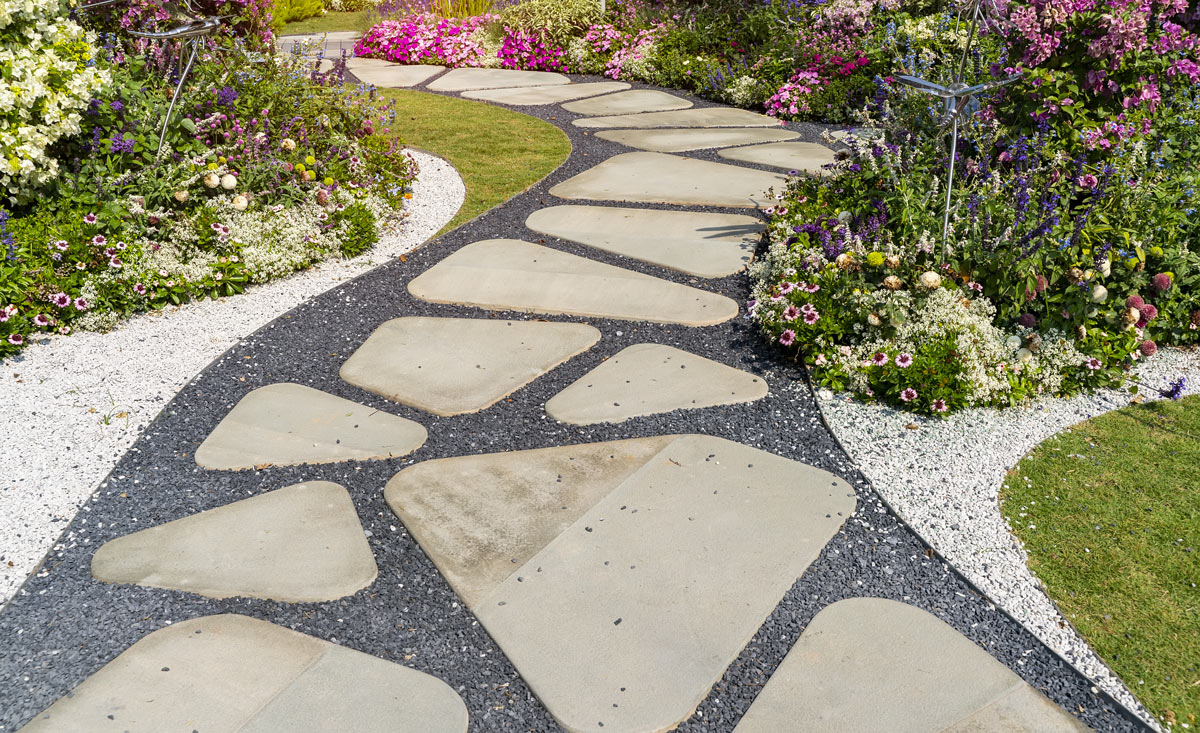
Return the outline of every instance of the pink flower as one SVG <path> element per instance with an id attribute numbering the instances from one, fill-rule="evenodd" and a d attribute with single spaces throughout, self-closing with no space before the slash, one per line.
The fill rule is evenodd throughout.
<path id="1" fill-rule="evenodd" d="M 871 360 L 871 363 L 876 366 L 882 366 L 889 361 L 889 357 L 885 353 L 881 352 L 876 352 Z"/>
<path id="2" fill-rule="evenodd" d="M 1081 176 L 1077 179 L 1077 183 L 1082 187 L 1093 191 L 1098 185 L 1098 180 L 1096 176 L 1092 174 L 1086 174 Z"/>
<path id="3" fill-rule="evenodd" d="M 14 306 L 10 305 L 0 309 L 0 323 L 7 322 L 12 316 L 16 314 L 17 310 Z"/>
<path id="4" fill-rule="evenodd" d="M 35 325 L 41 327 L 45 327 L 51 325 L 51 320 L 44 314 L 39 314 L 34 317 L 33 321 Z"/>
<path id="5" fill-rule="evenodd" d="M 1092 358 L 1087 361 L 1086 365 L 1089 370 L 1094 371 L 1101 369 L 1102 364 L 1097 358 Z"/>
<path id="6" fill-rule="evenodd" d="M 818 321 L 820 317 L 817 311 L 814 309 L 804 314 L 803 318 L 804 322 L 808 325 L 812 325 Z"/>
<path id="7" fill-rule="evenodd" d="M 827 359 L 823 353 L 821 353 L 816 356 L 815 361 L 815 365 L 820 366 L 827 364 Z"/>
<path id="8" fill-rule="evenodd" d="M 137 283 L 133 288 L 135 292 L 139 295 L 146 295 L 147 289 L 145 285 L 141 283 Z"/>
<path id="9" fill-rule="evenodd" d="M 1136 308 L 1140 310 L 1145 304 L 1144 300 L 1139 295 L 1130 295 L 1127 299 L 1125 304 L 1127 308 Z"/>
<path id="10" fill-rule="evenodd" d="M 67 241 L 63 240 L 57 240 L 53 245 L 58 249 L 64 251 L 68 249 L 69 245 Z"/>
<path id="11" fill-rule="evenodd" d="M 820 290 L 820 286 L 815 283 L 809 285 L 805 290 L 809 293 L 815 293 Z"/>
<path id="12" fill-rule="evenodd" d="M 795 342 L 796 334 L 793 330 L 789 329 L 783 331 L 779 338 L 779 343 L 785 346 L 790 346 Z"/>
<path id="13" fill-rule="evenodd" d="M 97 246 L 102 246 L 106 243 L 107 239 L 103 235 L 97 234 L 92 239 L 92 243 Z"/>
<path id="14" fill-rule="evenodd" d="M 97 222 L 97 218 L 95 214 L 90 213 L 83 216 L 83 222 L 86 224 L 94 224 Z"/>
<path id="15" fill-rule="evenodd" d="M 788 281 L 784 281 L 780 283 L 780 284 L 778 289 L 780 293 L 785 294 L 790 293 L 796 286 L 794 282 Z"/>
<path id="16" fill-rule="evenodd" d="M 83 311 L 87 310 L 89 306 L 87 301 L 83 297 L 79 297 L 74 300 L 74 307 L 79 311 Z"/>
<path id="17" fill-rule="evenodd" d="M 51 296 L 50 299 L 51 303 L 57 307 L 61 308 L 65 308 L 69 306 L 71 301 L 70 297 L 65 292 L 60 292 Z"/>
<path id="18" fill-rule="evenodd" d="M 903 390 L 900 394 L 900 399 L 905 402 L 910 402 L 917 397 L 917 393 L 914 389 L 910 387 Z"/>
<path id="19" fill-rule="evenodd" d="M 1157 350 L 1157 346 L 1154 341 L 1147 339 L 1140 344 L 1138 349 L 1142 355 L 1149 357 L 1154 355 Z"/>
<path id="20" fill-rule="evenodd" d="M 1152 279 L 1152 285 L 1159 293 L 1163 293 L 1170 289 L 1172 283 L 1172 279 L 1170 275 L 1166 273 L 1158 273 Z"/>
<path id="21" fill-rule="evenodd" d="M 913 363 L 913 357 L 907 353 L 900 353 L 895 359 L 895 364 L 902 368 L 907 368 Z"/>
<path id="22" fill-rule="evenodd" d="M 24 336 L 18 333 L 12 333 L 7 339 L 9 343 L 15 345 L 19 346 L 23 344 L 24 340 Z"/>
<path id="23" fill-rule="evenodd" d="M 934 411 L 941 413 L 947 413 L 948 407 L 944 400 L 940 399 L 935 399 L 932 403 L 932 407 Z"/>
<path id="24" fill-rule="evenodd" d="M 788 305 L 783 312 L 783 319 L 789 321 L 797 319 L 800 315 L 801 311 L 795 305 Z"/>

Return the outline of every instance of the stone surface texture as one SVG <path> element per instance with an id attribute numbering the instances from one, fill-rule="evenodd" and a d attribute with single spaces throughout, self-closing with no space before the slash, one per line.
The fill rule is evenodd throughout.
<path id="1" fill-rule="evenodd" d="M 463 97 L 484 101 L 515 106 L 530 106 L 554 104 L 629 89 L 631 85 L 626 82 L 593 82 L 543 87 L 519 87 L 470 91 L 463 93 Z"/>
<path id="2" fill-rule="evenodd" d="M 402 65 L 380 59 L 366 58 L 352 58 L 347 61 L 347 70 L 362 82 L 383 88 L 403 88 L 417 86 L 445 70 L 445 66 L 429 65 Z"/>
<path id="3" fill-rule="evenodd" d="M 603 130 L 595 133 L 596 137 L 631 147 L 654 152 L 680 152 L 747 144 L 775 142 L 796 139 L 800 134 L 784 129 L 756 128 L 729 128 L 707 129 L 684 128 L 680 129 L 653 129 Z"/>
<path id="4" fill-rule="evenodd" d="M 637 89 L 569 103 L 562 105 L 563 109 L 574 114 L 593 116 L 598 115 L 619 115 L 648 112 L 690 109 L 694 103 L 663 91 L 647 89 Z"/>
<path id="5" fill-rule="evenodd" d="M 545 86 L 568 84 L 570 80 L 564 75 L 552 72 L 478 68 L 458 68 L 450 71 L 427 85 L 428 89 L 435 91 L 454 92 L 501 88 Z"/>
<path id="6" fill-rule="evenodd" d="M 751 146 L 730 148 L 718 151 L 719 156 L 727 159 L 789 170 L 796 170 L 811 174 L 821 174 L 825 172 L 822 166 L 835 162 L 835 152 L 823 145 L 813 143 L 795 142 L 779 142 Z"/>
<path id="7" fill-rule="evenodd" d="M 706 107 L 706 108 L 582 118 L 572 122 L 575 126 L 592 129 L 642 128 L 666 128 L 755 127 L 780 127 L 783 123 L 777 119 L 745 110 L 725 107 Z"/>

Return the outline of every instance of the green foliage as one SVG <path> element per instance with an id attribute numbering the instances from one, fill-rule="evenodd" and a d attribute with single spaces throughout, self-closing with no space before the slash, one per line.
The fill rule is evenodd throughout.
<path id="1" fill-rule="evenodd" d="M 533 34 L 550 43 L 564 47 L 571 37 L 581 35 L 591 25 L 600 21 L 601 17 L 598 0 L 524 0 L 501 11 L 501 20 L 506 26 Z"/>
<path id="2" fill-rule="evenodd" d="M 361 203 L 355 203 L 336 213 L 332 220 L 335 227 L 340 228 L 340 252 L 347 257 L 353 257 L 366 251 L 372 247 L 378 239 L 378 234 L 375 215 Z"/>
<path id="3" fill-rule="evenodd" d="M 273 0 L 272 13 L 272 27 L 278 31 L 287 23 L 296 22 L 319 16 L 325 12 L 323 0 Z"/>

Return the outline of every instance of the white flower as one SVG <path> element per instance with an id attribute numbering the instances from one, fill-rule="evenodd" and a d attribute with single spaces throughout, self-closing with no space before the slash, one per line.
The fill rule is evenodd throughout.
<path id="1" fill-rule="evenodd" d="M 185 203 L 189 197 L 189 192 L 185 190 L 176 190 L 173 195 L 176 200 L 181 203 Z"/>
<path id="2" fill-rule="evenodd" d="M 215 173 L 208 173 L 203 180 L 204 185 L 209 188 L 216 188 L 220 183 L 220 176 Z"/>
<path id="3" fill-rule="evenodd" d="M 1108 291 L 1103 285 L 1097 284 L 1092 288 L 1092 301 L 1095 303 L 1104 303 L 1107 299 L 1108 295 Z"/>
<path id="4" fill-rule="evenodd" d="M 1006 340 L 1006 344 L 1010 350 L 1015 350 L 1020 348 L 1022 344 L 1022 340 L 1020 336 L 1014 335 L 1010 335 Z"/>
<path id="5" fill-rule="evenodd" d="M 1017 351 L 1017 356 L 1018 360 L 1022 363 L 1028 363 L 1033 357 L 1032 352 L 1026 348 L 1022 348 Z"/>
<path id="6" fill-rule="evenodd" d="M 248 199 L 243 195 L 238 195 L 233 198 L 232 203 L 233 208 L 238 211 L 245 211 L 249 203 Z"/>
<path id="7" fill-rule="evenodd" d="M 878 327 L 882 325 L 882 320 L 877 313 L 872 312 L 867 315 L 867 320 L 869 324 L 874 327 Z"/>
<path id="8" fill-rule="evenodd" d="M 281 143 L 282 149 L 286 151 L 293 151 L 296 149 L 296 145 L 295 141 L 290 138 L 284 138 Z"/>
<path id="9" fill-rule="evenodd" d="M 940 287 L 942 280 L 941 276 L 937 273 L 933 271 L 926 271 L 919 276 L 919 285 L 925 289 L 932 290 Z"/>
<path id="10" fill-rule="evenodd" d="M 231 174 L 226 174 L 220 178 L 220 184 L 223 189 L 228 190 L 233 190 L 237 185 L 237 178 Z"/>
<path id="11" fill-rule="evenodd" d="M 1106 257 L 1099 267 L 1100 274 L 1105 277 L 1111 276 L 1111 264 L 1110 260 Z"/>

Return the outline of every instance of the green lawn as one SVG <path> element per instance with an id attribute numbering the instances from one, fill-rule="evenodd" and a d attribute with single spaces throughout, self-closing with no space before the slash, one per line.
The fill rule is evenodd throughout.
<path id="1" fill-rule="evenodd" d="M 1196 727 L 1200 712 L 1200 520 L 1200 395 L 1175 403 L 1166 401 L 1134 406 L 1095 418 L 1039 445 L 1010 475 L 1001 494 L 1001 510 L 1028 552 L 1030 569 L 1042 580 L 1061 611 L 1150 711 L 1165 721 Z"/>
<path id="2" fill-rule="evenodd" d="M 556 169 L 568 157 L 571 148 L 567 136 L 556 127 L 536 118 L 483 103 L 408 90 L 386 89 L 380 92 L 396 103 L 397 115 L 393 130 L 406 144 L 429 151 L 449 160 L 458 170 L 466 185 L 466 200 L 457 215 L 442 231 L 448 231 L 524 191 Z"/>
<path id="3" fill-rule="evenodd" d="M 328 12 L 323 15 L 286 24 L 279 33 L 283 35 L 318 33 L 341 31 L 367 31 L 367 10 L 349 12 Z"/>

